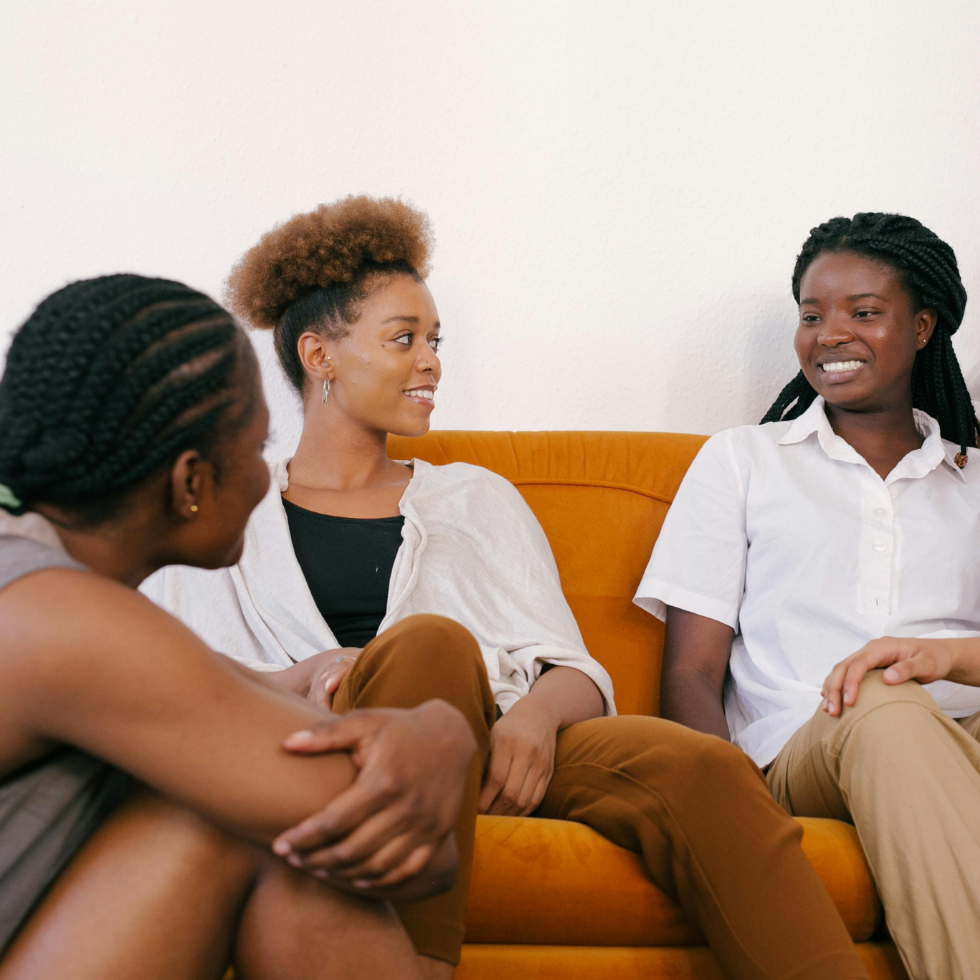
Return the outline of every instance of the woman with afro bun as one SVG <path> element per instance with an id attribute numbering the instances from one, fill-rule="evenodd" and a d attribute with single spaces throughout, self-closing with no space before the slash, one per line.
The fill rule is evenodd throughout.
<path id="1" fill-rule="evenodd" d="M 950 341 L 963 319 L 966 297 L 953 248 L 914 218 L 881 212 L 830 219 L 812 230 L 797 259 L 791 285 L 799 310 L 794 342 L 800 369 L 759 425 L 730 429 L 709 439 L 686 474 L 660 534 L 635 601 L 666 622 L 662 700 L 665 716 L 737 744 L 764 768 L 774 797 L 794 815 L 849 820 L 856 826 L 884 906 L 891 934 L 912 980 L 980 977 L 980 694 L 967 640 L 947 649 L 939 637 L 952 631 L 980 638 L 980 463 L 977 458 L 977 419 Z"/>
<path id="2" fill-rule="evenodd" d="M 304 428 L 294 456 L 272 467 L 273 486 L 251 520 L 241 560 L 229 571 L 166 570 L 147 586 L 150 594 L 220 649 L 291 689 L 341 713 L 379 682 L 370 644 L 412 613 L 435 613 L 462 624 L 477 640 L 497 712 L 480 716 L 478 687 L 445 693 L 445 676 L 473 669 L 470 663 L 445 657 L 386 662 L 385 681 L 403 707 L 431 697 L 448 697 L 478 727 L 477 740 L 489 749 L 489 762 L 473 767 L 456 831 L 461 875 L 448 894 L 398 909 L 429 976 L 451 977 L 461 949 L 468 875 L 477 812 L 578 820 L 641 854 L 652 877 L 696 918 L 727 975 L 740 978 L 856 978 L 866 976 L 838 914 L 800 847 L 799 827 L 774 803 L 753 764 L 730 744 L 654 717 L 616 717 L 610 678 L 588 652 L 564 597 L 546 536 L 512 484 L 481 466 L 390 461 L 386 453 L 387 435 L 419 436 L 428 430 L 442 373 L 439 317 L 426 281 L 431 237 L 425 216 L 399 201 L 352 197 L 295 217 L 262 238 L 232 272 L 228 285 L 231 308 L 257 328 L 271 329 L 282 368 L 304 403 Z M 355 863 L 366 878 L 385 871 L 385 855 L 371 859 L 371 835 L 346 835 L 345 813 L 330 823 L 308 827 L 301 864 L 330 875 Z M 383 787 L 364 784 L 362 813 L 379 808 Z M 315 739 L 324 749 L 347 745 L 324 729 Z M 352 745 L 355 760 L 371 751 L 367 740 Z"/>

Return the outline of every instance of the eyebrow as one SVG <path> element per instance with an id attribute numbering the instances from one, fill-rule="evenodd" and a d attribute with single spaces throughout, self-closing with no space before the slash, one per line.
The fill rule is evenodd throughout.
<path id="1" fill-rule="evenodd" d="M 856 294 L 846 297 L 847 301 L 852 302 L 862 299 L 869 298 L 875 298 L 887 302 L 889 301 L 887 297 L 870 292 L 860 294 Z M 800 305 L 809 304 L 819 304 L 819 299 L 810 297 L 812 298 L 805 298 L 800 300 Z"/>
<path id="2" fill-rule="evenodd" d="M 384 320 L 381 324 L 387 324 L 393 322 L 404 322 L 418 325 L 420 321 L 419 317 L 410 315 L 395 315 Z M 437 322 L 433 325 L 433 329 L 440 329 L 441 325 L 439 321 L 435 321 Z"/>

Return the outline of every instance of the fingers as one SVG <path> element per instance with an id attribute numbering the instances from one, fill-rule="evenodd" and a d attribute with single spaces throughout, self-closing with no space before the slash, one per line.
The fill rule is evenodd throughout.
<path id="1" fill-rule="evenodd" d="M 506 783 L 513 759 L 509 751 L 493 746 L 491 753 L 487 772 L 478 802 L 478 812 L 482 814 L 489 813 L 497 798 Z"/>
<path id="2" fill-rule="evenodd" d="M 826 679 L 821 692 L 824 699 L 824 709 L 828 714 L 835 716 L 839 715 L 841 704 L 841 691 L 847 667 L 847 661 L 842 661 L 836 665 Z"/>
<path id="3" fill-rule="evenodd" d="M 341 662 L 332 665 L 318 676 L 311 685 L 308 698 L 318 705 L 328 710 L 332 709 L 333 697 L 352 668 L 354 661 L 352 657 L 344 657 Z"/>
<path id="4" fill-rule="evenodd" d="M 289 751 L 299 754 L 317 754 L 330 751 L 352 750 L 363 738 L 374 733 L 378 729 L 379 722 L 378 718 L 366 712 L 353 711 L 319 725 L 313 730 L 304 730 L 293 733 L 283 743 L 283 747 Z"/>
<path id="5" fill-rule="evenodd" d="M 553 760 L 540 751 L 520 753 L 513 758 L 506 781 L 487 811 L 494 815 L 521 816 L 526 815 L 536 808 L 546 789 L 553 769 Z M 538 795 L 538 790 L 543 782 L 544 786 Z"/>
<path id="6" fill-rule="evenodd" d="M 924 663 L 925 658 L 921 655 L 915 655 L 906 659 L 900 660 L 884 671 L 883 679 L 888 684 L 892 685 L 928 675 L 930 665 Z"/>
<path id="7" fill-rule="evenodd" d="M 388 873 L 403 862 L 414 849 L 425 842 L 425 835 L 412 825 L 411 821 L 384 810 L 370 818 L 352 832 L 329 847 L 300 855 L 292 854 L 297 860 L 289 860 L 294 866 L 323 871 L 332 877 L 339 876 L 349 880 L 364 878 L 375 878 Z"/>
<path id="8" fill-rule="evenodd" d="M 384 808 L 391 798 L 390 790 L 377 779 L 360 778 L 322 810 L 281 834 L 273 844 L 273 851 L 280 856 L 286 856 L 293 852 L 301 853 L 315 850 L 334 843 L 352 831 L 371 816 Z"/>
<path id="9" fill-rule="evenodd" d="M 874 664 L 866 653 L 855 658 L 847 666 L 842 686 L 842 711 L 844 706 L 853 706 L 857 699 L 860 683 Z"/>

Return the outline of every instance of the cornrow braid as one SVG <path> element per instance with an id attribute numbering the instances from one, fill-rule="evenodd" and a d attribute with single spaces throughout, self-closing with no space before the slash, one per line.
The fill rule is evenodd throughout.
<path id="1" fill-rule="evenodd" d="M 903 215 L 880 213 L 858 213 L 852 218 L 836 217 L 812 229 L 796 260 L 792 282 L 793 296 L 799 304 L 801 279 L 813 261 L 824 252 L 853 252 L 886 263 L 902 277 L 903 285 L 912 296 L 917 309 L 935 309 L 938 321 L 931 341 L 916 354 L 912 377 L 913 405 L 937 419 L 943 438 L 960 445 L 959 465 L 966 465 L 968 447 L 977 448 L 979 423 L 950 339 L 962 323 L 967 297 L 952 247 L 915 219 Z M 817 394 L 801 371 L 781 392 L 761 422 L 798 418 L 812 403 Z"/>
<path id="2" fill-rule="evenodd" d="M 73 283 L 47 297 L 13 337 L 0 385 L 0 481 L 25 508 L 36 502 L 62 506 L 88 524 L 106 519 L 119 507 L 122 496 L 188 447 L 210 455 L 222 421 L 238 398 L 238 369 L 247 340 L 226 311 L 210 298 L 180 283 L 122 273 Z M 57 370 L 52 371 L 52 351 L 57 355 Z M 244 424 L 247 404 L 237 421 Z"/>

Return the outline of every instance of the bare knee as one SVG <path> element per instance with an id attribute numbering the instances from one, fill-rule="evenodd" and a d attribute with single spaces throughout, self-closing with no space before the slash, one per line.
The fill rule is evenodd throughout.
<path id="1" fill-rule="evenodd" d="M 175 871 L 205 874 L 212 878 L 223 877 L 236 881 L 247 881 L 258 872 L 263 859 L 255 847 L 220 829 L 186 808 L 175 803 L 144 787 L 134 791 L 116 822 L 117 833 L 139 836 L 147 840 Z"/>

